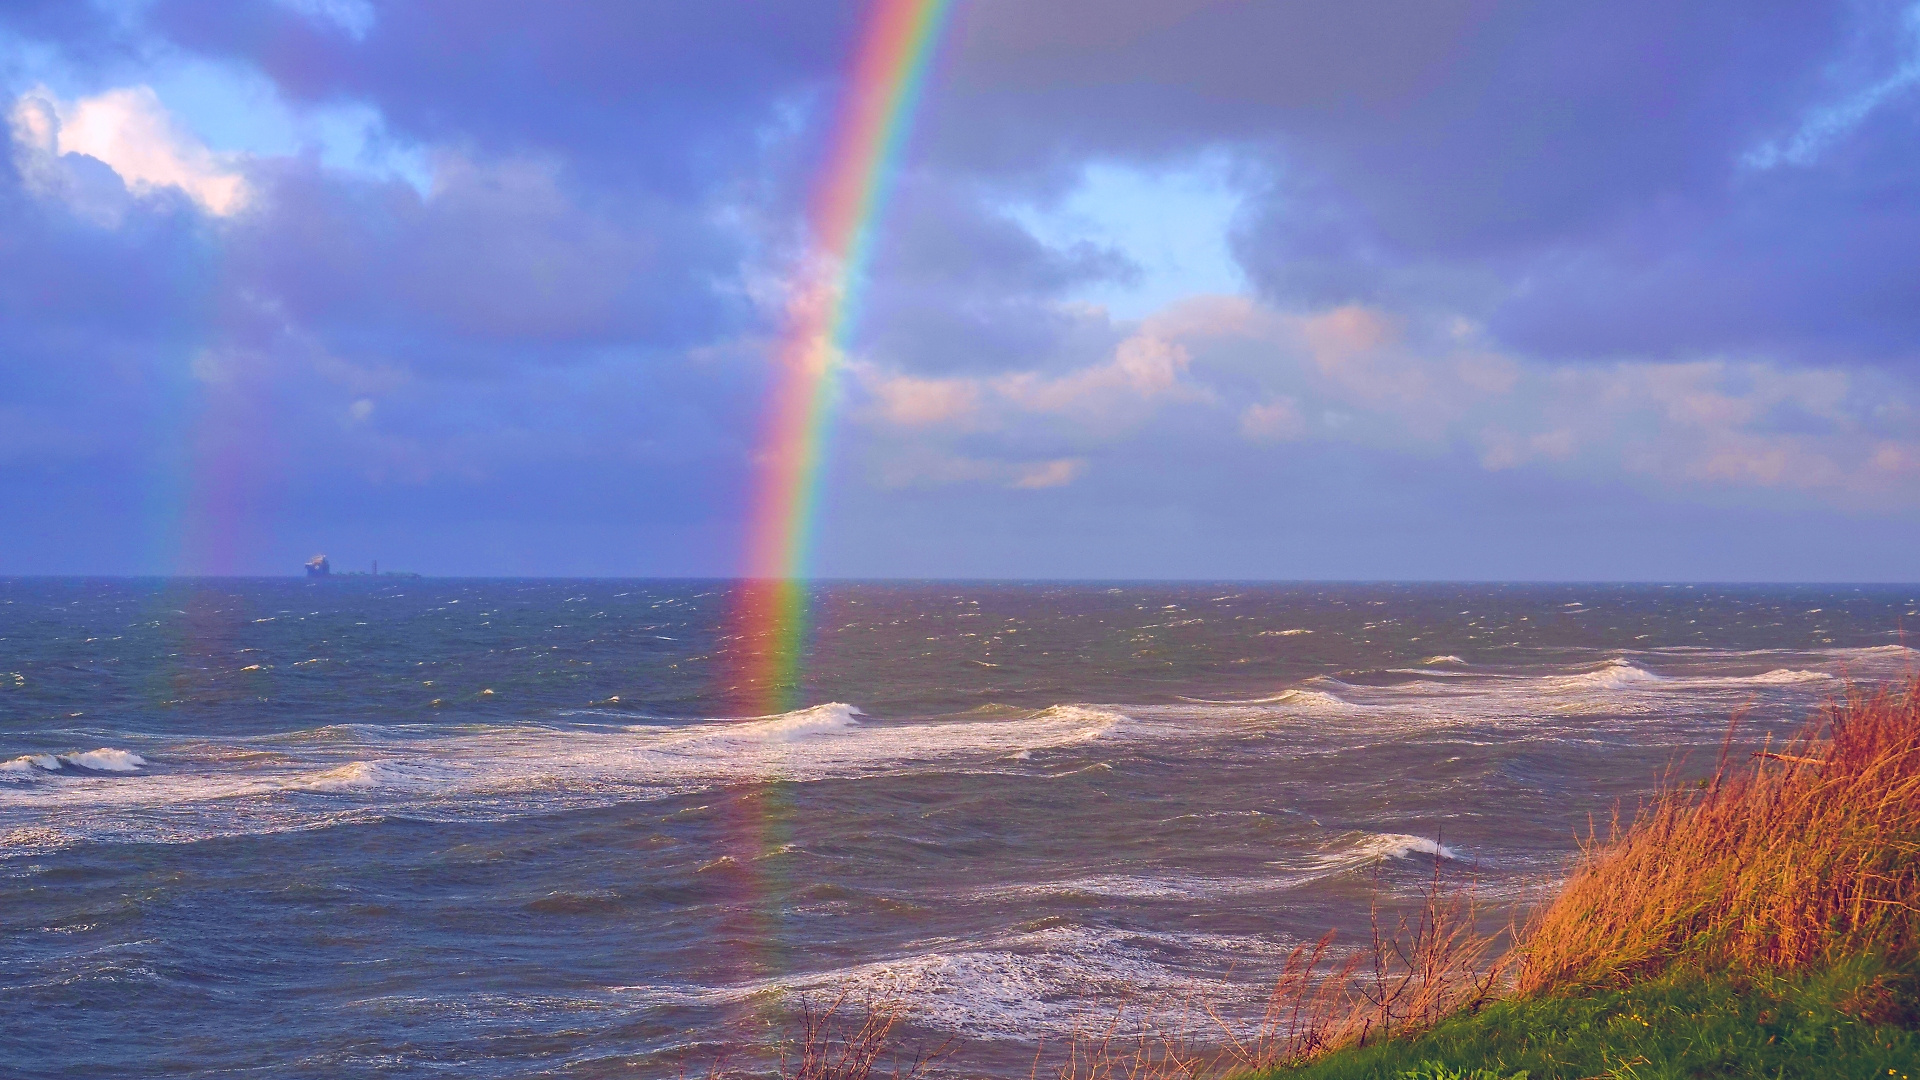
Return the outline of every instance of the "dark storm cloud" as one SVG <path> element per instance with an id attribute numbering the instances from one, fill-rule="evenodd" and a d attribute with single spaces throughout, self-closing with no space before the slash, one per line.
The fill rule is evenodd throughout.
<path id="1" fill-rule="evenodd" d="M 184 199 L 168 200 L 125 218 L 121 228 L 107 229 L 58 208 L 50 208 L 23 187 L 19 173 L 9 163 L 0 166 L 0 406 L 8 420 L 0 437 L 0 453 L 16 461 L 83 458 L 105 453 L 137 454 L 154 396 L 163 395 L 168 370 L 201 339 L 220 275 L 220 251 L 198 215 Z"/>
<path id="2" fill-rule="evenodd" d="M 1495 327 L 1519 348 L 1541 352 L 1658 356 L 1742 352 L 1816 363 L 1875 362 L 1920 373 L 1920 161 L 1920 123 L 1910 95 L 1906 108 L 1889 107 L 1868 118 L 1814 162 L 1735 172 L 1720 189 L 1645 205 L 1581 247 L 1544 252 L 1514 269 L 1528 276 L 1528 286 L 1496 314 Z"/>
<path id="3" fill-rule="evenodd" d="M 1914 57 L 1913 26 L 1900 6 L 1723 3 L 1576 5 L 1354 3 L 1335 5 L 1172 3 L 1031 5 L 985 2 L 970 7 L 954 85 L 935 112 L 936 151 L 953 166 L 1066 182 L 1087 155 L 1153 163 L 1221 143 L 1266 163 L 1272 178 L 1237 240 L 1241 258 L 1263 291 L 1283 303 L 1310 307 L 1354 301 L 1454 308 L 1487 319 L 1517 347 L 1547 355 L 1679 355 L 1719 349 L 1779 350 L 1821 360 L 1901 356 L 1915 324 L 1913 92 L 1892 99 L 1812 160 L 1758 171 L 1742 160 L 1770 140 L 1787 141 L 1811 112 L 1844 100 Z"/>
<path id="4" fill-rule="evenodd" d="M 283 314 L 347 355 L 405 358 L 410 368 L 445 376 L 471 375 L 518 363 L 563 363 L 585 350 L 617 345 L 652 350 L 683 348 L 711 341 L 739 323 L 743 313 L 715 286 L 734 274 L 741 251 L 700 219 L 699 209 L 635 193 L 579 192 L 562 169 L 537 160 L 485 163 L 443 160 L 432 199 L 399 181 L 369 182 L 292 163 L 259 173 L 263 206 L 233 230 L 230 269 L 236 280 L 271 297 Z"/>
<path id="5" fill-rule="evenodd" d="M 149 15 L 151 25 L 185 48 L 256 65 L 296 100 L 355 99 L 376 103 L 395 132 L 425 142 L 469 146 L 485 155 L 547 154 L 564 158 L 581 169 L 697 196 L 707 184 L 734 181 L 733 170 L 759 153 L 758 141 L 795 97 L 821 92 L 850 52 L 859 9 L 853 4 L 768 4 L 747 0 L 683 3 L 526 4 L 503 0 L 450 0 L 372 5 L 372 23 L 361 37 L 334 22 L 270 0 L 160 0 Z"/>
<path id="6" fill-rule="evenodd" d="M 842 478 L 823 556 L 838 573 L 1578 573 L 1579 560 L 1527 559 L 1536 537 L 1489 544 L 1540 504 L 1568 538 L 1600 518 L 1713 528 L 1712 483 L 1759 484 L 1750 516 L 1801 514 L 1800 492 L 1875 467 L 1860 503 L 1920 472 L 1906 384 L 1920 322 L 1920 107 L 1899 74 L 1920 56 L 1907 9 L 1887 4 L 1230 3 L 1195 0 L 961 0 L 882 229 L 853 352 L 859 380 L 842 438 L 852 462 Z M 36 531 L 70 518 L 96 538 L 77 545 L 9 544 L 48 569 L 160 567 L 96 537 L 136 529 L 126 509 L 157 468 L 219 473 L 222 497 L 264 521 L 208 569 L 277 569 L 315 544 L 374 546 L 427 570 L 727 571 L 786 279 L 805 245 L 801 215 L 864 12 L 862 4 L 156 2 L 129 6 L 9 4 L 0 28 L 63 64 L 77 96 L 149 82 L 145 69 L 186 61 L 259 75 L 295 110 L 361 106 L 378 118 L 378 138 L 430 165 L 430 185 L 285 150 L 239 156 L 250 200 L 227 218 L 168 185 L 133 189 L 103 161 L 67 153 L 56 187 L 0 173 L 0 460 L 19 470 Z M 1175 170 L 1223 154 L 1243 200 L 1232 247 L 1262 303 L 1121 321 L 1073 298 L 1092 286 L 1141 280 L 1145 268 L 1123 247 L 1039 236 L 1021 216 L 1064 204 L 1094 165 Z M 32 83 L 14 56 L 0 64 L 10 103 Z M 1444 538 L 1396 564 L 1399 534 Z M 1623 555 L 1604 572 L 1631 576 L 1662 564 Z M 1264 536 L 1319 562 L 1286 562 Z"/>
<path id="7" fill-rule="evenodd" d="M 1120 251 L 1086 242 L 1061 250 L 1041 243 L 1015 221 L 996 211 L 975 185 L 927 171 L 905 177 L 875 260 L 858 350 L 880 361 L 934 374 L 1084 362 L 1117 341 L 1104 317 L 1095 319 L 1055 303 L 1060 295 L 1089 281 L 1137 279 L 1139 269 Z"/>

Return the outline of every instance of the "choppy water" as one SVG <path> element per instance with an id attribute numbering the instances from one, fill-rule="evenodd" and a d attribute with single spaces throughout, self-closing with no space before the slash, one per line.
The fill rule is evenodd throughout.
<path id="1" fill-rule="evenodd" d="M 1495 904 L 1519 904 L 1550 886 L 1588 820 L 1651 789 L 1665 768 L 1710 769 L 1732 712 L 1744 710 L 1743 741 L 1790 731 L 1845 678 L 1888 679 L 1914 667 L 1898 631 L 1920 611 L 1915 588 L 1642 586 L 824 585 L 805 709 L 775 717 L 727 717 L 727 587 L 723 582 L 347 581 L 0 581 L 0 1073 L 23 1076 L 660 1076 L 701 1073 L 715 1054 L 759 1038 L 795 991 L 898 994 L 920 1037 L 960 1034 L 966 1072 L 1028 1076 L 1037 1041 L 1102 1023 L 1120 1003 L 1207 1001 L 1229 1019 L 1254 1009 L 1288 949 L 1417 893 L 1437 849 Z"/>

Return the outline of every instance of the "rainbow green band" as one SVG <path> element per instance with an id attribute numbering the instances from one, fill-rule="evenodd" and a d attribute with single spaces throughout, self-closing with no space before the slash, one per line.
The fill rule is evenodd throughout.
<path id="1" fill-rule="evenodd" d="M 900 170 L 902 151 L 952 0 L 876 0 L 809 218 L 817 255 L 813 279 L 795 295 L 776 358 L 775 384 L 759 449 L 746 552 L 746 583 L 737 613 L 735 646 L 747 662 L 736 666 L 734 698 L 764 714 L 791 708 L 803 653 L 810 636 L 809 578 L 817 529 L 820 490 L 838 403 L 838 374 L 857 318 L 882 208 Z"/>

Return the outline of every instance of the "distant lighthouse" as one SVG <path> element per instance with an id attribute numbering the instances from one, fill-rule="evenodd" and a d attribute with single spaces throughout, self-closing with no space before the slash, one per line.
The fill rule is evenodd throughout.
<path id="1" fill-rule="evenodd" d="M 306 573 L 309 578 L 324 577 L 329 576 L 331 571 L 329 561 L 324 554 L 320 554 L 307 561 L 305 565 Z"/>

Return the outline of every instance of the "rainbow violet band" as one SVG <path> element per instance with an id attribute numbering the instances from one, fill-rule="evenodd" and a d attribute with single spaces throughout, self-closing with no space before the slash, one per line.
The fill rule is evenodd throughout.
<path id="1" fill-rule="evenodd" d="M 952 0 L 875 0 L 808 217 L 816 252 L 809 277 L 790 300 L 787 324 L 774 357 L 774 383 L 756 456 L 745 557 L 745 581 L 735 601 L 733 649 L 743 660 L 733 666 L 733 698 L 750 710 L 766 715 L 793 708 L 801 660 L 810 635 L 809 577 L 819 494 L 837 403 L 837 378 L 858 313 L 876 231 L 887 196 L 898 174 L 904 144 Z"/>

